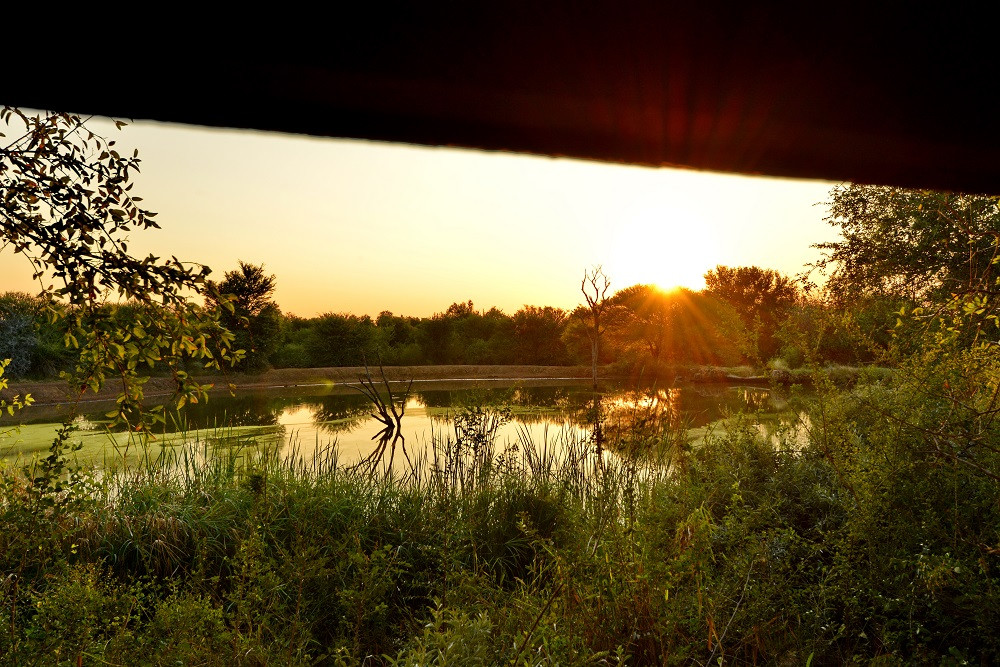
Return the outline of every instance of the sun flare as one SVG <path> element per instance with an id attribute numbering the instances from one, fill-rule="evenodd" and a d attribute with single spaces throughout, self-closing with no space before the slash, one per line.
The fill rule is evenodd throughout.
<path id="1" fill-rule="evenodd" d="M 712 229 L 705 225 L 693 222 L 697 218 L 689 217 L 666 220 L 658 216 L 640 214 L 628 218 L 616 229 L 612 247 L 611 260 L 605 268 L 619 288 L 635 284 L 653 284 L 667 291 L 679 287 L 700 291 L 704 286 L 704 273 L 717 265 L 718 250 Z"/>

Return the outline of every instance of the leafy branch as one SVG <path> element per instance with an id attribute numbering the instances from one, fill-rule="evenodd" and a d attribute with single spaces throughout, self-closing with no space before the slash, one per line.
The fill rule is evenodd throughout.
<path id="1" fill-rule="evenodd" d="M 79 115 L 47 111 L 33 116 L 6 105 L 0 112 L 0 122 L 17 129 L 17 138 L 0 147 L 0 241 L 31 262 L 52 322 L 62 324 L 66 346 L 79 351 L 75 372 L 64 374 L 78 393 L 100 390 L 111 377 L 121 384 L 116 420 L 143 431 L 163 416 L 143 407 L 145 379 L 138 369 L 164 364 L 175 383 L 175 403 L 196 402 L 209 388 L 193 381 L 185 368 L 190 363 L 221 370 L 241 356 L 232 346 L 233 336 L 219 322 L 218 309 L 207 309 L 190 301 L 190 295 L 210 295 L 209 267 L 149 255 L 141 258 L 128 253 L 128 233 L 158 228 L 154 212 L 141 206 L 142 198 L 132 193 L 132 178 L 139 170 L 138 150 L 123 156 L 113 141 L 91 132 Z M 119 130 L 127 124 L 116 119 Z"/>

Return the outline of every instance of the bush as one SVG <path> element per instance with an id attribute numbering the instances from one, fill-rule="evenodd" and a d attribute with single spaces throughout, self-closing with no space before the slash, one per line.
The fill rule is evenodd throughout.
<path id="1" fill-rule="evenodd" d="M 280 368 L 306 368 L 310 366 L 310 357 L 304 345 L 300 343 L 287 343 L 283 345 L 273 354 L 272 359 L 274 366 Z"/>
<path id="2" fill-rule="evenodd" d="M 140 655 L 144 664 L 161 665 L 229 665 L 234 663 L 231 634 L 225 623 L 225 615 L 222 608 L 213 605 L 207 598 L 191 592 L 172 595 L 158 602 L 152 619 L 137 642 L 135 653 L 123 651 L 120 658 L 122 665 Z"/>

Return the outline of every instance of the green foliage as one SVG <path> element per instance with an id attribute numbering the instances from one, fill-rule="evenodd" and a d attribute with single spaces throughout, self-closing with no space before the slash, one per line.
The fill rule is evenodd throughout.
<path id="1" fill-rule="evenodd" d="M 204 666 L 232 664 L 232 634 L 225 624 L 225 616 L 221 607 L 213 605 L 210 598 L 191 592 L 174 594 L 155 602 L 152 619 L 136 642 L 135 653 L 125 650 L 121 651 L 119 659 L 124 663 L 141 656 L 142 660 L 153 665 L 200 665 Z"/>
<path id="2" fill-rule="evenodd" d="M 156 228 L 155 214 L 140 206 L 141 198 L 132 194 L 130 179 L 140 164 L 137 155 L 121 156 L 111 142 L 88 131 L 79 115 L 48 112 L 31 117 L 16 109 L 5 106 L 0 113 L 0 120 L 17 132 L 16 138 L 0 149 L 0 233 L 15 250 L 29 258 L 40 277 L 51 275 L 62 284 L 51 292 L 77 306 L 89 305 L 108 289 L 119 291 L 124 297 L 146 300 L 156 296 L 167 302 L 183 300 L 182 291 L 201 284 L 208 272 L 204 267 L 188 268 L 175 259 L 162 264 L 154 257 L 139 259 L 127 255 L 127 235 L 130 231 Z"/>
<path id="3" fill-rule="evenodd" d="M 909 305 L 896 299 L 874 296 L 860 297 L 846 304 L 837 303 L 828 293 L 825 297 L 815 296 L 803 299 L 787 312 L 776 333 L 776 339 L 781 342 L 778 358 L 789 368 L 794 369 L 819 362 L 846 364 L 895 363 L 894 359 L 909 345 L 904 329 L 897 326 L 901 309 Z"/>
<path id="4" fill-rule="evenodd" d="M 29 315 L 21 314 L 10 314 L 0 319 L 0 358 L 9 360 L 7 371 L 11 377 L 22 377 L 28 373 L 31 367 L 31 359 L 38 345 L 38 339 L 34 327 L 34 321 Z"/>
<path id="5" fill-rule="evenodd" d="M 40 317 L 44 306 L 28 294 L 7 292 L 0 296 L 0 359 L 10 359 L 6 371 L 8 376 L 18 378 L 26 375 L 31 371 L 33 358 L 40 343 L 35 323 Z"/>
<path id="6" fill-rule="evenodd" d="M 563 365 L 571 362 L 562 337 L 566 322 L 566 314 L 558 308 L 525 306 L 512 317 L 495 308 L 479 313 L 470 302 L 452 304 L 445 312 L 426 318 L 397 316 L 387 311 L 382 312 L 374 322 L 368 317 L 343 314 L 327 313 L 314 318 L 281 317 L 280 342 L 269 359 L 277 367 L 315 367 L 357 365 L 378 360 L 387 365 L 454 364 L 526 364 Z"/>
<path id="7" fill-rule="evenodd" d="M 423 352 L 418 341 L 418 333 L 421 326 L 420 318 L 397 316 L 388 311 L 382 311 L 375 322 L 378 332 L 380 353 L 382 361 L 385 365 L 418 365 L 426 362 Z"/>
<path id="8" fill-rule="evenodd" d="M 271 359 L 274 366 L 280 368 L 307 368 L 312 366 L 310 357 L 304 345 L 300 343 L 296 343 L 288 342 L 281 345 L 274 353 Z M 396 365 L 391 362 L 386 365 Z"/>
<path id="9" fill-rule="evenodd" d="M 939 301 L 949 295 L 992 283 L 995 276 L 996 236 L 1000 228 L 1000 200 L 993 196 L 910 190 L 892 187 L 849 184 L 833 188 L 830 195 L 828 222 L 840 231 L 843 240 L 817 245 L 826 254 L 818 267 L 833 270 L 828 284 L 831 290 L 845 300 L 864 294 L 886 295 L 918 302 Z"/>
<path id="10" fill-rule="evenodd" d="M 388 660 L 388 664 L 403 667 L 462 665 L 487 667 L 498 663 L 493 636 L 493 625 L 484 612 L 472 617 L 465 610 L 445 609 L 439 605 L 431 610 L 431 619 L 422 629 L 420 635 L 412 640 L 412 645 L 402 651 L 393 659 Z"/>
<path id="11" fill-rule="evenodd" d="M 563 365 L 568 363 L 568 353 L 561 336 L 568 315 L 561 309 L 549 307 L 539 307 L 526 305 L 513 315 L 513 335 L 516 345 L 513 355 L 516 363 L 546 365 Z"/>
<path id="12" fill-rule="evenodd" d="M 71 368 L 73 356 L 64 344 L 64 336 L 60 322 L 51 316 L 52 306 L 48 300 L 21 292 L 7 292 L 0 295 L 0 359 L 10 358 L 11 362 L 8 371 L 11 377 L 49 377 Z"/>
<path id="13" fill-rule="evenodd" d="M 493 364 L 518 363 L 513 319 L 496 308 L 477 313 L 471 301 L 464 303 L 453 303 L 447 310 L 421 322 L 415 336 L 425 359 L 432 363 L 445 364 Z"/>
<path id="14" fill-rule="evenodd" d="M 140 585 L 129 587 L 119 585 L 92 562 L 72 566 L 60 564 L 48 584 L 33 592 L 21 613 L 29 618 L 22 635 L 14 637 L 7 656 L 15 664 L 46 664 L 73 665 L 100 654 L 131 653 L 134 631 L 139 624 L 143 593 Z"/>
<path id="15" fill-rule="evenodd" d="M 15 395 L 7 399 L 0 399 L 0 413 L 5 412 L 11 417 L 18 411 L 31 404 L 33 400 L 30 394 L 23 396 Z M 7 360 L 0 360 L 0 392 L 8 388 L 8 379 L 5 375 L 6 369 L 10 362 Z"/>
<path id="16" fill-rule="evenodd" d="M 746 354 L 759 362 L 772 358 L 780 346 L 775 334 L 778 324 L 799 298 L 799 290 L 789 278 L 776 271 L 753 266 L 732 268 L 724 266 L 718 266 L 705 274 L 706 292 L 731 305 L 754 340 Z"/>
<path id="17" fill-rule="evenodd" d="M 742 328 L 734 311 L 724 303 L 709 295 L 680 288 L 667 292 L 645 285 L 636 285 L 617 292 L 611 299 L 613 306 L 609 312 L 611 338 L 621 354 L 627 354 L 629 348 L 635 349 L 643 359 L 651 361 L 655 368 L 658 364 L 715 365 L 736 363 L 740 357 L 739 341 L 742 335 Z"/>
<path id="18" fill-rule="evenodd" d="M 292 340 L 299 341 L 304 347 L 312 366 L 318 367 L 339 366 L 361 366 L 368 360 L 374 361 L 379 355 L 379 341 L 378 332 L 371 318 L 344 314 L 326 313 L 310 322 L 308 328 L 303 328 Z"/>

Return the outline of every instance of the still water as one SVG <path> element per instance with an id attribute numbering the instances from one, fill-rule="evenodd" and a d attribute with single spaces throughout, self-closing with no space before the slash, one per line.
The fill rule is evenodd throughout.
<path id="1" fill-rule="evenodd" d="M 401 426 L 402 443 L 411 452 L 427 448 L 432 438 L 454 437 L 455 417 L 476 410 L 494 420 L 496 441 L 500 444 L 528 439 L 537 445 L 566 438 L 585 439 L 593 435 L 595 396 L 599 403 L 601 430 L 607 440 L 635 439 L 640 434 L 676 432 L 681 430 L 693 438 L 737 413 L 751 414 L 762 430 L 801 420 L 796 404 L 785 392 L 768 387 L 683 386 L 673 387 L 609 385 L 596 394 L 588 386 L 557 381 L 414 382 L 405 401 Z M 349 384 L 242 391 L 235 396 L 220 394 L 167 416 L 166 424 L 156 426 L 153 453 L 196 440 L 223 448 L 273 446 L 305 458 L 336 448 L 340 462 L 352 463 L 374 452 L 383 425 L 374 415 L 371 400 Z M 114 405 L 93 403 L 85 406 L 75 422 L 79 428 L 72 441 L 82 443 L 81 458 L 99 464 L 136 457 L 138 449 L 123 429 L 109 429 L 106 414 Z M 61 406 L 33 406 L 19 414 L 21 428 L 0 436 L 1 459 L 24 461 L 47 450 L 58 423 L 68 415 Z M 400 400 L 407 386 L 393 384 L 392 390 Z"/>

